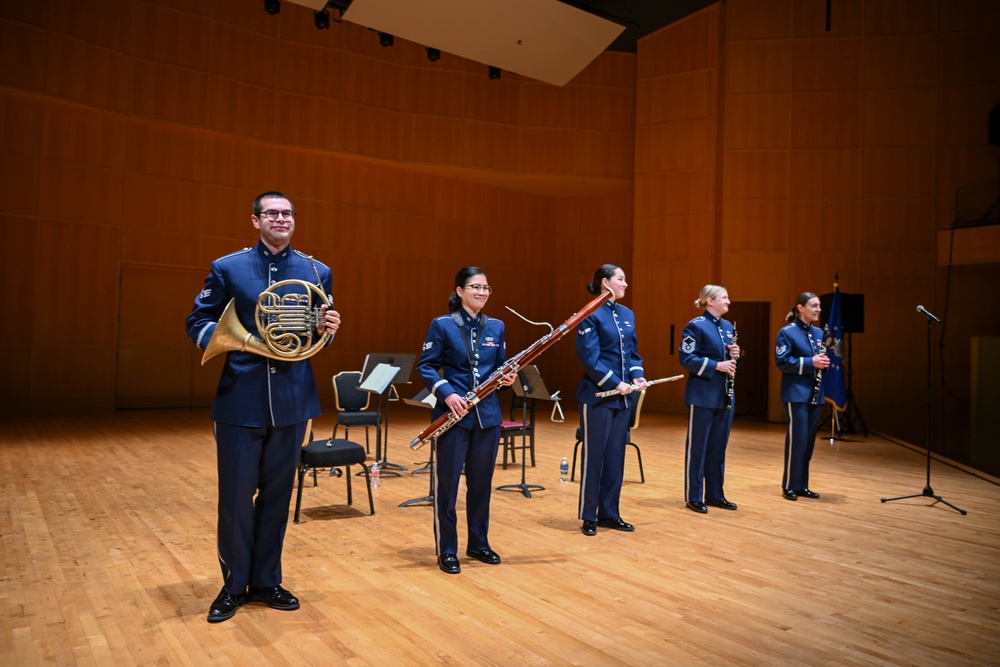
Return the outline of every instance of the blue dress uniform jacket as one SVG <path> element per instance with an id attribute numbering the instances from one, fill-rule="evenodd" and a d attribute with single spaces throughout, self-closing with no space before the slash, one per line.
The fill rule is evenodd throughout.
<path id="1" fill-rule="evenodd" d="M 796 319 L 778 331 L 775 347 L 775 364 L 782 373 L 780 388 L 780 400 L 785 403 L 809 403 L 814 385 L 814 369 L 811 358 L 819 352 L 819 346 L 823 340 L 823 331 L 817 327 L 804 323 L 800 318 Z M 821 385 L 817 401 L 821 406 L 825 398 Z"/>
<path id="2" fill-rule="evenodd" d="M 431 322 L 422 350 L 417 369 L 427 389 L 438 399 L 433 412 L 434 420 L 448 411 L 443 399 L 455 392 L 464 397 L 505 362 L 506 345 L 504 322 L 480 314 L 479 319 L 473 319 L 463 307 L 457 311 L 464 323 L 459 327 L 451 315 L 437 317 Z M 476 423 L 484 429 L 502 424 L 502 413 L 497 392 L 493 392 L 477 404 L 455 427 L 472 428 Z M 476 328 L 475 342 L 472 339 L 472 329 Z"/>
<path id="3" fill-rule="evenodd" d="M 433 491 L 435 548 L 438 555 L 457 554 L 457 501 L 462 473 L 464 468 L 467 492 L 465 506 L 468 529 L 468 550 L 490 549 L 488 534 L 493 472 L 495 468 L 502 416 L 498 394 L 494 391 L 473 407 L 464 418 L 440 436 L 435 444 L 434 487 Z M 504 364 L 506 351 L 504 323 L 481 314 L 473 318 L 463 307 L 451 315 L 438 317 L 431 322 L 417 367 L 424 384 L 438 399 L 433 412 L 435 420 L 448 410 L 444 399 L 453 393 L 463 397 Z"/>
<path id="4" fill-rule="evenodd" d="M 643 361 L 637 350 L 637 339 L 635 329 L 635 315 L 630 309 L 616 302 L 610 301 L 604 303 L 592 314 L 583 320 L 577 327 L 576 347 L 578 356 L 584 369 L 584 375 L 578 387 L 577 398 L 578 402 L 590 405 L 614 406 L 625 408 L 629 406 L 627 395 L 618 395 L 602 398 L 596 397 L 596 393 L 615 389 L 620 382 L 630 383 L 637 378 L 644 377 Z"/>
<path id="5" fill-rule="evenodd" d="M 310 360 L 292 361 L 275 360 L 249 352 L 232 351 L 227 354 L 212 412 L 213 421 L 247 427 L 284 426 L 305 422 L 321 413 L 318 394 Z M 187 319 L 187 333 L 201 350 L 207 347 L 224 309 L 231 299 L 236 298 L 234 306 L 240 322 L 247 330 L 259 338 L 255 315 L 259 294 L 276 282 L 294 278 L 316 285 L 318 275 L 324 292 L 329 296 L 332 291 L 331 271 L 326 265 L 288 247 L 275 256 L 261 241 L 257 245 L 214 260 L 201 292 L 195 300 L 193 311 Z M 281 293 L 303 293 L 301 286 L 287 286 Z"/>
<path id="6" fill-rule="evenodd" d="M 689 372 L 684 395 L 685 404 L 708 408 L 727 408 L 726 374 L 715 372 L 718 363 L 728 358 L 727 350 L 723 343 L 724 336 L 726 345 L 732 345 L 734 330 L 732 324 L 726 320 L 715 317 L 706 311 L 704 315 L 693 319 L 684 327 L 679 352 L 680 365 Z M 742 358 L 736 361 L 738 366 L 741 362 Z"/>

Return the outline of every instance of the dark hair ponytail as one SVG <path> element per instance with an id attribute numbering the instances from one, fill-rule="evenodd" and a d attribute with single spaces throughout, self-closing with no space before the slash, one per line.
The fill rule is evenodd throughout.
<path id="1" fill-rule="evenodd" d="M 587 285 L 587 291 L 594 296 L 601 294 L 604 290 L 602 286 L 602 279 L 610 279 L 614 276 L 616 271 L 620 268 L 618 265 L 610 264 L 604 264 L 595 271 L 593 281 Z"/>
<path id="2" fill-rule="evenodd" d="M 811 299 L 816 298 L 816 294 L 809 292 L 803 292 L 798 295 L 795 303 L 786 316 L 786 321 L 791 322 L 795 320 L 798 316 L 797 306 L 805 306 Z"/>
<path id="3" fill-rule="evenodd" d="M 463 268 L 456 274 L 454 288 L 464 287 L 467 280 L 473 276 L 481 274 L 485 276 L 485 272 L 480 268 L 476 266 L 468 266 Z M 453 289 L 448 302 L 448 309 L 449 313 L 458 311 L 461 306 L 461 300 L 458 295 Z"/>

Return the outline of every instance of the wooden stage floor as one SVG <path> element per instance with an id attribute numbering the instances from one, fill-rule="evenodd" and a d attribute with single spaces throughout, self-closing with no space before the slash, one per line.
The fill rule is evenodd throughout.
<path id="1" fill-rule="evenodd" d="M 575 423 L 539 422 L 536 468 L 527 468 L 527 482 L 547 487 L 527 498 L 518 491 L 493 492 L 491 541 L 504 563 L 492 567 L 465 558 L 464 510 L 459 508 L 462 574 L 447 576 L 435 567 L 430 505 L 399 508 L 400 502 L 428 494 L 427 474 L 385 478 L 376 492 L 376 516 L 368 516 L 363 482 L 355 477 L 355 504 L 347 507 L 344 480 L 321 476 L 318 488 L 306 487 L 302 523 L 289 525 L 285 541 L 284 584 L 304 601 L 300 611 L 284 612 L 247 604 L 227 623 L 209 625 L 204 617 L 221 584 L 215 553 L 216 457 L 207 410 L 4 416 L 0 425 L 2 497 L 0 556 L 0 664 L 5 665 L 572 665 L 1000 665 L 1000 485 L 936 460 L 930 472 L 933 490 L 968 513 L 967 517 L 924 497 L 881 504 L 881 498 L 922 492 L 927 477 L 924 454 L 877 437 L 817 442 L 811 485 L 823 499 L 789 502 L 780 496 L 783 426 L 737 422 L 729 447 L 726 492 L 740 510 L 697 515 L 683 507 L 684 420 L 645 413 L 633 439 L 641 446 L 647 483 L 639 485 L 635 454 L 629 447 L 621 505 L 623 517 L 638 527 L 632 534 L 601 529 L 596 537 L 582 536 L 576 514 L 578 483 L 560 484 L 557 467 L 563 455 L 572 458 Z M 427 422 L 425 410 L 392 405 L 388 458 L 413 470 L 429 450 L 412 451 L 405 445 Z M 498 461 L 494 485 L 519 483 L 520 465 L 503 470 Z M 316 432 L 330 434 L 335 416 L 329 413 L 317 421 Z"/>

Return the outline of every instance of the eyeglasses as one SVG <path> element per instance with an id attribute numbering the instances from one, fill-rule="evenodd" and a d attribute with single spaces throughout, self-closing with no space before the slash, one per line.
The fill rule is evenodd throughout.
<path id="1" fill-rule="evenodd" d="M 484 292 L 487 294 L 492 294 L 493 288 L 489 285 L 471 284 L 466 286 L 462 289 L 467 289 L 472 290 L 478 292 Z"/>
<path id="2" fill-rule="evenodd" d="M 275 221 L 282 217 L 293 221 L 295 217 L 295 212 L 292 210 L 285 210 L 279 211 L 271 209 L 269 210 L 262 211 L 261 215 L 265 217 L 270 221 Z"/>

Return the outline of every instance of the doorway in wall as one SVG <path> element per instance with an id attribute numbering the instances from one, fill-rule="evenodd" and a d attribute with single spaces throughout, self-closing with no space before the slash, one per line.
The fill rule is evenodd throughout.
<path id="1" fill-rule="evenodd" d="M 735 418 L 767 421 L 771 351 L 774 337 L 770 329 L 771 315 L 771 302 L 742 301 L 731 303 L 729 313 L 724 317 L 736 325 L 743 361 L 737 374 L 734 388 L 735 396 Z"/>

